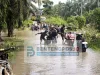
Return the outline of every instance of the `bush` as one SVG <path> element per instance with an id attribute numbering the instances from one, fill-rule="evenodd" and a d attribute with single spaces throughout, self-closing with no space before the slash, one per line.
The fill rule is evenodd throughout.
<path id="1" fill-rule="evenodd" d="M 100 52 L 100 32 L 99 34 L 97 29 L 94 28 L 96 27 L 90 26 L 86 26 L 88 27 L 84 27 L 80 30 L 77 31 L 80 32 L 84 34 L 83 36 L 86 40 L 88 42 L 89 48 L 91 48 L 95 50 L 99 50 Z"/>
<path id="2" fill-rule="evenodd" d="M 96 8 L 93 12 L 93 17 L 92 15 L 93 22 L 94 22 L 97 29 L 100 30 L 100 8 Z"/>
<path id="3" fill-rule="evenodd" d="M 33 16 L 31 18 L 32 21 L 36 20 L 36 18 L 37 17 Z"/>
<path id="4" fill-rule="evenodd" d="M 0 25 L 0 32 L 2 29 L 5 33 L 6 32 L 7 26 L 6 22 L 1 22 Z"/>
<path id="5" fill-rule="evenodd" d="M 86 20 L 84 16 L 77 16 L 76 19 L 78 21 L 79 29 L 81 29 L 84 25 L 85 27 L 86 21 Z"/>
<path id="6" fill-rule="evenodd" d="M 87 23 L 91 23 L 92 27 L 93 26 L 100 31 L 100 8 L 97 8 L 93 10 L 88 13 L 89 12 L 85 12 L 84 15 L 87 21 Z"/>
<path id="7" fill-rule="evenodd" d="M 63 19 L 60 17 L 51 17 L 47 18 L 45 22 L 52 24 L 62 25 L 63 24 L 67 24 L 67 22 Z"/>
<path id="8" fill-rule="evenodd" d="M 96 38 L 100 38 L 100 33 L 97 33 L 96 36 Z"/>
<path id="9" fill-rule="evenodd" d="M 68 17 L 67 20 L 68 26 L 72 27 L 72 29 L 76 28 L 77 30 L 78 26 L 78 22 L 75 18 L 74 16 L 70 16 L 72 17 Z"/>
<path id="10" fill-rule="evenodd" d="M 93 11 L 88 12 L 90 13 L 86 12 L 82 15 L 86 18 L 86 23 L 88 24 L 92 22 L 93 22 L 92 19 L 92 17 Z"/>
<path id="11" fill-rule="evenodd" d="M 26 26 L 34 23 L 33 22 L 32 20 L 25 20 L 23 23 L 24 26 Z"/>
<path id="12" fill-rule="evenodd" d="M 96 38 L 95 42 L 93 41 L 92 40 L 89 44 L 89 46 L 95 50 L 96 50 L 100 51 L 100 38 Z"/>
<path id="13" fill-rule="evenodd" d="M 96 35 L 98 31 L 94 27 L 91 27 L 91 26 L 90 27 L 84 27 L 84 28 L 82 28 L 82 32 L 86 32 L 84 34 L 84 36 L 88 42 L 90 42 L 92 41 L 95 40 L 96 37 Z M 90 28 L 91 27 L 91 28 Z"/>

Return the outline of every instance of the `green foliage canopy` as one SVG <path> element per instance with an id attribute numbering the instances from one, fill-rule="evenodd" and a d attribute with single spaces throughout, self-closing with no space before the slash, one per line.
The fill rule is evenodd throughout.
<path id="1" fill-rule="evenodd" d="M 67 20 L 68 26 L 72 27 L 73 28 L 78 28 L 78 22 L 75 18 L 74 16 L 70 16 L 72 17 L 68 17 Z"/>
<path id="2" fill-rule="evenodd" d="M 67 22 L 63 19 L 60 17 L 51 17 L 47 18 L 45 22 L 52 24 L 62 25 L 63 24 L 67 24 Z"/>
<path id="3" fill-rule="evenodd" d="M 78 21 L 79 29 L 81 29 L 84 25 L 85 27 L 86 21 L 86 20 L 84 16 L 77 16 L 76 19 Z"/>

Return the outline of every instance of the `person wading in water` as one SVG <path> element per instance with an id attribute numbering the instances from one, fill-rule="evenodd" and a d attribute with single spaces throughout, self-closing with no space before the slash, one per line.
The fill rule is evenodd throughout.
<path id="1" fill-rule="evenodd" d="M 46 36 L 48 31 L 43 31 L 45 32 L 41 32 L 34 35 L 41 34 L 40 37 L 40 43 L 41 45 L 43 39 L 45 41 L 46 40 L 45 37 Z"/>
<path id="2" fill-rule="evenodd" d="M 63 25 L 60 30 L 60 32 L 62 39 L 62 43 L 64 43 L 64 35 L 65 25 Z"/>

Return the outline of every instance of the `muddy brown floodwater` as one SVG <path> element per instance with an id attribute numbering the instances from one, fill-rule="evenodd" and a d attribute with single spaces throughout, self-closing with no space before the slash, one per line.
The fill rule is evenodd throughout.
<path id="1" fill-rule="evenodd" d="M 89 49 L 86 50 L 88 51 L 84 53 L 80 53 L 79 56 L 41 56 L 33 57 L 31 60 L 35 61 L 31 63 L 25 63 L 24 60 L 24 49 L 23 51 L 19 51 L 17 54 L 16 59 L 15 58 L 12 62 L 11 60 L 11 64 L 13 71 L 14 75 L 100 75 L 100 53 L 98 52 L 96 52 L 89 48 Z M 39 40 L 39 35 L 35 36 L 36 35 L 34 34 L 38 32 L 33 32 L 28 30 L 25 31 L 17 31 L 16 34 L 18 36 L 21 38 L 23 38 L 25 41 L 30 39 L 32 40 L 37 39 L 35 40 Z"/>

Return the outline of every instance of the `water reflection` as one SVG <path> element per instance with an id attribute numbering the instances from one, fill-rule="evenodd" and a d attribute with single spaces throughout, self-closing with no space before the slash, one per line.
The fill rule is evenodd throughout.
<path id="1" fill-rule="evenodd" d="M 15 61 L 12 65 L 13 67 L 13 71 L 15 75 L 100 75 L 100 54 L 91 50 L 92 49 L 88 49 L 86 53 L 80 53 L 80 55 L 78 56 L 36 56 L 32 57 L 31 61 L 33 62 L 31 63 L 25 63 L 24 60 L 24 51 L 22 51 L 18 52 L 18 53 L 16 57 Z M 34 37 L 36 36 L 31 32 L 26 32 L 28 33 L 28 37 L 26 34 L 25 32 L 25 35 L 23 35 L 25 38 L 30 39 L 32 40 L 33 38 L 37 40 L 38 38 L 39 40 L 39 36 Z M 30 34 L 32 34 L 31 36 L 30 38 Z M 22 32 L 21 36 L 23 34 Z M 27 37 L 25 37 L 26 35 Z M 19 36 L 19 33 L 18 34 Z"/>

